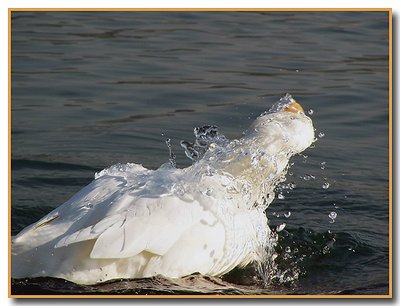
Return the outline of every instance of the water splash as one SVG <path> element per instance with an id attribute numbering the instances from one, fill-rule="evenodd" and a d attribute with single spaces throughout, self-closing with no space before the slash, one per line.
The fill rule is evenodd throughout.
<path id="1" fill-rule="evenodd" d="M 268 111 L 263 113 L 262 116 L 267 114 L 279 112 L 287 108 L 288 108 L 294 111 L 294 112 L 298 112 L 298 110 L 290 104 L 296 102 L 294 98 L 288 93 L 283 97 L 281 99 L 280 97 L 279 101 L 274 104 Z"/>
<path id="2" fill-rule="evenodd" d="M 183 140 L 179 143 L 184 150 L 185 154 L 188 158 L 194 162 L 202 158 L 205 153 L 208 149 L 212 150 L 219 146 L 224 146 L 229 142 L 227 138 L 223 135 L 218 132 L 218 128 L 213 125 L 204 125 L 206 126 L 198 127 L 194 128 L 194 132 L 195 140 L 193 143 Z"/>
<path id="3" fill-rule="evenodd" d="M 180 142 L 186 156 L 192 161 L 195 168 L 202 168 L 197 172 L 210 177 L 218 177 L 221 186 L 225 188 L 228 195 L 224 197 L 225 200 L 234 201 L 241 197 L 241 202 L 253 203 L 252 208 L 259 206 L 265 211 L 274 198 L 274 194 L 280 201 L 285 199 L 284 193 L 287 194 L 297 187 L 294 182 L 285 183 L 287 170 L 294 164 L 290 163 L 279 176 L 275 169 L 278 165 L 277 156 L 263 149 L 255 143 L 249 143 L 242 139 L 230 141 L 222 134 L 214 124 L 194 128 L 194 142 L 184 140 Z M 271 232 L 268 244 L 260 256 L 264 258 L 258 269 L 266 285 L 276 280 L 280 283 L 291 282 L 299 277 L 300 271 L 293 265 L 289 270 L 278 268 L 275 260 L 278 256 L 274 252 L 279 236 L 286 227 L 286 223 L 281 223 L 276 227 L 275 232 Z M 266 112 L 263 113 L 260 117 L 279 112 L 295 101 L 289 94 L 282 98 Z M 246 178 L 248 173 L 254 173 L 260 175 L 250 185 Z M 264 122 L 262 128 L 269 125 L 273 126 L 276 122 L 271 118 L 267 118 Z M 233 162 L 243 164 L 239 172 L 229 165 Z M 204 187 L 200 192 L 205 196 L 210 196 L 213 191 Z M 314 180 L 315 176 L 307 173 L 303 180 Z M 291 140 L 286 134 L 281 139 L 282 143 L 287 143 Z M 290 211 L 281 214 L 287 219 L 292 215 Z M 255 182 L 261 187 L 257 190 L 253 188 Z M 291 256 L 290 252 L 286 252 L 286 261 Z M 308 155 L 303 154 L 303 159 L 307 162 Z M 254 131 L 259 132 L 260 127 L 255 127 Z M 252 131 L 242 133 L 246 136 Z M 266 179 L 270 184 L 262 183 Z M 295 254 L 296 247 L 291 253 Z M 274 215 L 279 219 L 279 214 Z"/>
<path id="4" fill-rule="evenodd" d="M 175 168 L 176 168 L 176 156 L 172 150 L 171 143 L 169 142 L 171 142 L 170 138 L 167 138 L 165 142 L 169 150 L 169 161 L 172 167 Z"/>
<path id="5" fill-rule="evenodd" d="M 275 233 L 277 237 L 275 248 L 276 253 L 273 258 L 275 266 L 273 274 L 271 277 L 271 283 L 283 284 L 293 286 L 300 277 L 309 273 L 308 265 L 311 260 L 317 256 L 329 256 L 334 248 L 335 241 L 335 234 L 328 230 L 326 235 L 322 235 L 323 241 L 318 235 L 309 242 L 312 244 L 305 248 L 293 234 L 296 230 L 290 228 L 290 222 L 282 223 L 281 217 L 290 217 L 291 213 L 273 211 L 271 214 L 274 218 L 270 219 L 275 222 Z M 285 194 L 295 188 L 297 182 L 302 188 L 304 184 L 322 188 L 325 191 L 332 187 L 328 179 L 321 171 L 325 170 L 327 166 L 327 161 L 315 161 L 312 154 L 308 155 L 301 153 L 298 158 L 293 161 L 300 162 L 308 161 L 309 167 L 308 171 L 312 171 L 311 173 L 299 174 L 292 170 L 287 172 L 288 177 L 293 177 L 294 183 L 283 182 L 277 185 L 275 189 L 277 198 L 280 194 Z M 328 215 L 330 224 L 336 223 L 338 215 L 336 211 L 339 206 L 333 203 L 333 210 Z M 320 131 L 319 138 L 314 138 L 314 142 L 326 135 Z M 289 195 L 285 200 L 285 209 L 290 201 Z M 311 231 L 306 236 L 311 237 L 315 234 Z M 290 166 L 294 166 L 291 162 Z M 308 245 L 304 241 L 304 245 Z"/>
<path id="6" fill-rule="evenodd" d="M 286 227 L 286 223 L 281 223 L 283 224 L 278 225 L 276 229 L 276 232 L 280 232 Z"/>
<path id="7" fill-rule="evenodd" d="M 274 233 L 269 227 L 265 212 L 276 196 L 281 200 L 296 186 L 293 182 L 286 183 L 286 174 L 291 165 L 288 160 L 294 155 L 301 152 L 311 145 L 314 137 L 312 122 L 303 112 L 293 111 L 291 104 L 295 101 L 289 94 L 282 98 L 266 113 L 257 118 L 243 138 L 230 141 L 213 125 L 194 128 L 194 142 L 182 141 L 186 156 L 194 162 L 187 168 L 176 168 L 176 156 L 172 149 L 170 137 L 165 140 L 169 153 L 169 161 L 153 171 L 136 164 L 117 164 L 101 171 L 95 175 L 96 180 L 86 187 L 79 196 L 66 203 L 67 207 L 77 208 L 70 211 L 78 211 L 81 215 L 71 217 L 72 222 L 80 221 L 89 210 L 81 200 L 81 196 L 90 196 L 93 206 L 90 211 L 98 212 L 100 219 L 105 215 L 125 218 L 151 215 L 153 209 L 164 213 L 162 203 L 170 201 L 178 206 L 183 205 L 191 213 L 197 209 L 213 217 L 217 223 L 224 228 L 224 238 L 234 245 L 223 249 L 223 256 L 218 257 L 218 264 L 212 267 L 214 275 L 226 273 L 228 267 L 254 261 L 261 263 L 265 280 L 270 281 L 278 275 L 280 280 L 294 278 L 275 268 L 274 257 L 277 236 L 276 232 L 284 233 L 285 223 L 281 224 Z M 100 278 L 92 273 L 93 281 L 98 282 L 121 276 L 121 272 L 113 268 L 105 275 L 101 272 Z M 57 245 L 67 249 L 76 237 L 72 234 L 57 241 Z M 237 235 L 236 220 L 231 219 L 238 213 L 244 226 L 241 235 Z M 129 277 L 143 277 L 139 270 L 129 271 Z M 68 264 L 74 264 L 73 255 L 70 259 L 62 268 L 70 270 Z M 94 236 L 79 236 L 80 243 Z M 104 264 L 98 260 L 96 270 L 101 270 Z M 148 222 L 155 222 L 154 226 L 161 226 L 158 219 L 155 221 L 149 218 Z M 70 273 L 67 279 L 75 281 L 75 273 Z M 147 210 L 137 203 L 146 203 Z M 85 276 L 85 283 L 92 282 Z M 242 250 L 237 254 L 238 245 Z"/>

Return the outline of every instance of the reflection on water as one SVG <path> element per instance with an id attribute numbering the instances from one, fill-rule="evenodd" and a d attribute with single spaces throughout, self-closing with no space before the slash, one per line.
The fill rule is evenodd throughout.
<path id="1" fill-rule="evenodd" d="M 229 139 L 239 138 L 256 116 L 269 108 L 276 99 L 287 92 L 292 93 L 312 118 L 317 129 L 318 142 L 301 156 L 296 156 L 284 184 L 296 188 L 280 188 L 267 213 L 271 228 L 276 230 L 279 238 L 276 251 L 279 270 L 272 285 L 264 289 L 258 280 L 255 267 L 228 275 L 223 280 L 197 276 L 175 281 L 160 279 L 125 281 L 92 287 L 82 287 L 51 279 L 14 281 L 14 293 L 52 293 L 127 292 L 131 294 L 199 292 L 246 294 L 294 293 L 385 294 L 388 289 L 388 27 L 386 12 L 12 12 L 12 234 L 16 233 L 62 203 L 92 180 L 95 172 L 117 163 L 136 162 L 153 169 L 168 161 L 169 155 L 165 142 L 168 137 L 179 168 L 192 164 L 180 146 L 181 140 L 191 140 L 194 126 L 215 125 Z M 290 271 L 285 277 L 298 279 L 281 284 L 279 271 Z"/>

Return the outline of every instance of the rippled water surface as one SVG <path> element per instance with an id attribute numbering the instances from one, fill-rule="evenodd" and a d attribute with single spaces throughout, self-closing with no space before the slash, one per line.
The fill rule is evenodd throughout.
<path id="1" fill-rule="evenodd" d="M 179 168 L 192 164 L 180 146 L 180 140 L 192 140 L 194 127 L 215 124 L 228 139 L 239 138 L 254 119 L 288 91 L 292 94 L 313 120 L 318 138 L 313 147 L 293 159 L 285 185 L 278 187 L 278 196 L 267 210 L 270 226 L 278 235 L 276 269 L 267 284 L 254 267 L 234 271 L 219 279 L 194 274 L 177 281 L 159 277 L 145 280 L 122 280 L 94 286 L 80 286 L 60 280 L 48 278 L 13 280 L 12 293 L 17 294 L 301 294 L 387 294 L 389 284 L 388 115 L 388 14 L 384 12 L 12 12 L 12 231 L 13 235 L 65 201 L 93 179 L 95 172 L 116 163 L 136 162 L 153 170 L 169 160 L 169 152 L 165 142 L 168 137 Z"/>

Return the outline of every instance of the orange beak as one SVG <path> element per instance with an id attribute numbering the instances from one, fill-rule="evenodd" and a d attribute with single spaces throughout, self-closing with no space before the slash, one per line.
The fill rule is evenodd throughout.
<path id="1" fill-rule="evenodd" d="M 304 113 L 304 111 L 300 104 L 294 101 L 293 101 L 284 108 L 284 111 L 289 112 L 297 113 L 301 112 L 299 113 Z"/>

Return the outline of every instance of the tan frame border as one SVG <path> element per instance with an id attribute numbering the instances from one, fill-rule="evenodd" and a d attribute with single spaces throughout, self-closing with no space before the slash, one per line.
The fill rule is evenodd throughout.
<path id="1" fill-rule="evenodd" d="M 250 299 L 280 298 L 291 299 L 306 298 L 310 299 L 321 298 L 333 298 L 337 299 L 350 298 L 393 298 L 393 247 L 392 242 L 393 238 L 392 231 L 393 227 L 392 223 L 393 215 L 392 205 L 393 197 L 393 173 L 392 169 L 393 163 L 393 133 L 392 128 L 393 106 L 393 94 L 392 75 L 393 57 L 392 53 L 393 49 L 392 36 L 393 32 L 392 25 L 393 20 L 392 15 L 392 8 L 9 8 L 8 11 L 8 298 L 111 298 L 109 299 L 120 298 L 126 299 L 128 298 L 171 299 L 183 298 L 206 299 L 244 299 Z M 151 296 L 143 295 L 12 295 L 11 290 L 11 183 L 11 13 L 15 11 L 121 11 L 144 11 L 148 12 L 155 11 L 248 11 L 267 11 L 274 12 L 278 11 L 321 12 L 344 11 L 373 11 L 388 12 L 389 58 L 389 129 L 389 293 L 386 295 L 149 295 Z"/>

